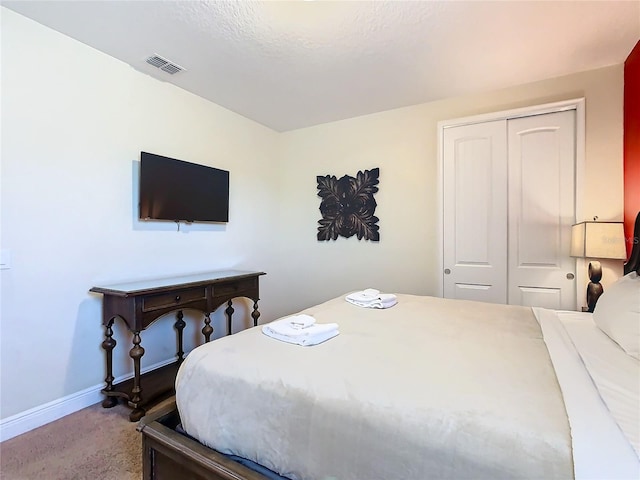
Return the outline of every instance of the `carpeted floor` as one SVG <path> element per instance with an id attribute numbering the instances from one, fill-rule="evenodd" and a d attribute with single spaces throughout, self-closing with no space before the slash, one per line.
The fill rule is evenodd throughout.
<path id="1" fill-rule="evenodd" d="M 4 480 L 29 480 L 33 479 L 56 480 L 142 480 L 141 434 L 136 431 L 137 422 L 129 422 L 128 415 L 131 410 L 122 404 L 110 409 L 103 409 L 99 403 L 51 423 L 4 442 L 0 443 L 0 478 Z"/>

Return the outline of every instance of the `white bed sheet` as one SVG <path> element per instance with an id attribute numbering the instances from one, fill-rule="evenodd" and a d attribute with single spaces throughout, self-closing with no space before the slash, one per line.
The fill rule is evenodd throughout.
<path id="1" fill-rule="evenodd" d="M 623 479 L 636 480 L 640 478 L 640 460 L 633 444 L 638 442 L 638 420 L 639 416 L 638 391 L 640 383 L 640 372 L 637 361 L 624 353 L 620 348 L 598 329 L 589 313 L 555 311 L 534 307 L 534 312 L 541 326 L 563 395 L 571 429 L 575 480 L 606 480 Z"/>

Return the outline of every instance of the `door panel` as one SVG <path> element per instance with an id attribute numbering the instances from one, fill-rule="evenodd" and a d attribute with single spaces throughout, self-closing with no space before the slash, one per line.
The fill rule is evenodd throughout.
<path id="1" fill-rule="evenodd" d="M 495 293 L 490 290 L 495 290 L 495 287 L 488 285 L 455 283 L 455 293 L 452 298 L 479 301 L 487 301 L 486 299 L 495 295 Z"/>
<path id="2" fill-rule="evenodd" d="M 509 185 L 508 274 L 509 280 L 508 303 L 575 310 L 575 260 L 569 255 L 571 226 L 575 217 L 574 199 L 575 187 L 575 111 L 567 111 L 509 120 L 508 125 Z"/>
<path id="3" fill-rule="evenodd" d="M 562 309 L 561 298 L 561 289 L 557 288 L 522 287 L 519 287 L 520 292 L 519 297 L 520 301 L 520 305 L 534 306 L 552 309 Z"/>
<path id="4" fill-rule="evenodd" d="M 506 288 L 507 266 L 506 255 L 507 175 L 506 121 L 497 121 L 444 129 L 444 164 L 444 229 L 443 233 L 444 257 L 443 289 L 445 297 L 500 303 L 506 303 L 507 297 Z"/>

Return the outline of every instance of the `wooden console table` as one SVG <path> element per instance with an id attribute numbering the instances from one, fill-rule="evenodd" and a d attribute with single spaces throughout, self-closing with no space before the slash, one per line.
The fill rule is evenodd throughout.
<path id="1" fill-rule="evenodd" d="M 204 326 L 202 330 L 205 342 L 210 342 L 212 331 L 210 314 L 226 302 L 228 306 L 225 310 L 228 321 L 227 335 L 231 334 L 233 309 L 232 298 L 246 297 L 254 301 L 252 316 L 254 327 L 258 323 L 259 277 L 265 272 L 250 272 L 229 270 L 209 272 L 185 276 L 157 279 L 94 287 L 89 290 L 103 295 L 103 318 L 102 323 L 105 328 L 105 338 L 102 345 L 106 353 L 106 384 L 102 392 L 105 396 L 101 406 L 108 408 L 115 406 L 120 398 L 127 400 L 129 406 L 133 409 L 129 417 L 131 421 L 137 421 L 146 414 L 145 406 L 152 404 L 174 393 L 175 376 L 184 358 L 183 345 L 183 330 L 186 325 L 182 309 L 195 309 L 204 312 Z M 141 375 L 141 359 L 146 350 L 142 347 L 140 333 L 159 317 L 173 311 L 177 312 L 174 326 L 177 332 L 178 348 L 176 361 L 170 364 Z M 134 377 L 114 385 L 112 366 L 113 350 L 116 345 L 112 328 L 115 318 L 121 318 L 133 336 L 133 345 L 128 354 L 133 359 Z"/>

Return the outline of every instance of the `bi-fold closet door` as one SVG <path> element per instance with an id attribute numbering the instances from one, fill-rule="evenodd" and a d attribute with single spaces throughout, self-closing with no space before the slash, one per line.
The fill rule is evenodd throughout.
<path id="1" fill-rule="evenodd" d="M 444 297 L 571 310 L 575 309 L 575 260 L 569 256 L 571 226 L 575 217 L 575 159 L 576 155 L 575 110 L 565 111 L 444 128 L 443 137 L 443 291 Z"/>

